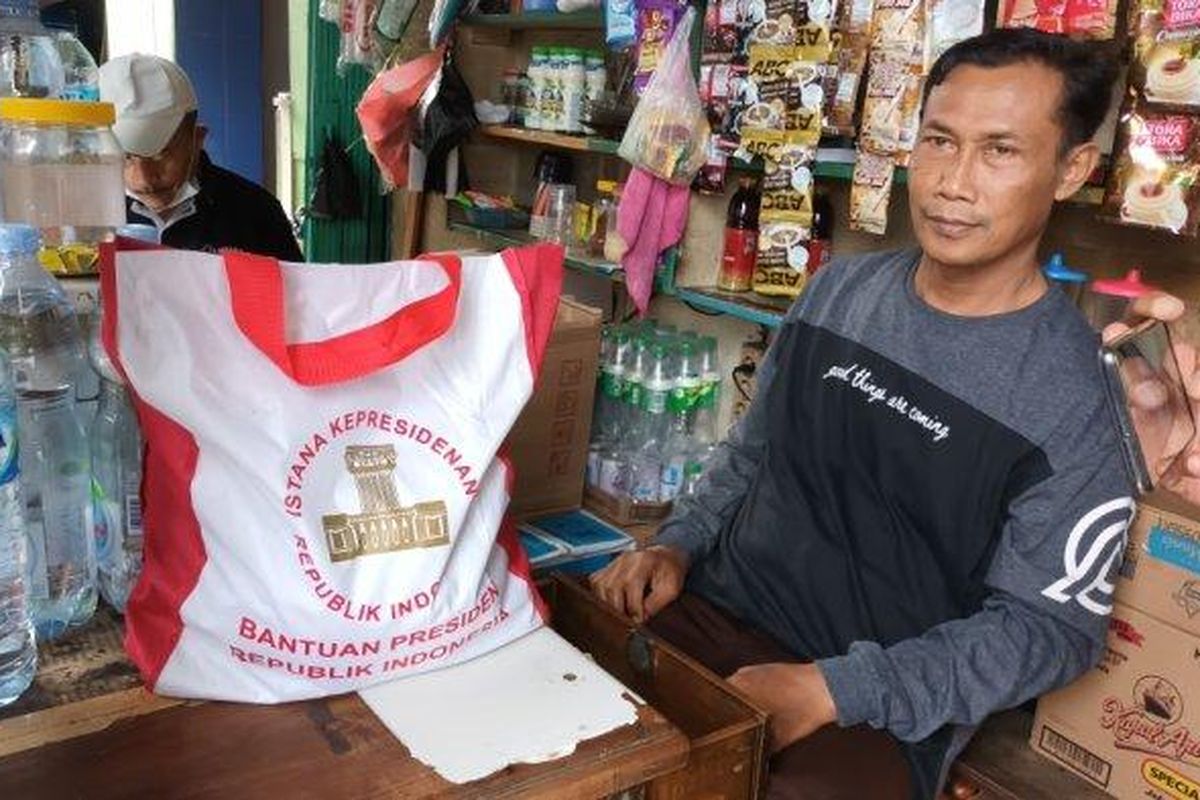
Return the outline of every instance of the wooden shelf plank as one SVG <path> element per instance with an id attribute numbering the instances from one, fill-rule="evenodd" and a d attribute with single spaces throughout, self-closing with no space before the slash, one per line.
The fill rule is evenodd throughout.
<path id="1" fill-rule="evenodd" d="M 519 30 L 530 29 L 602 30 L 604 26 L 603 16 L 598 9 L 589 9 L 581 11 L 565 13 L 542 11 L 535 11 L 513 14 L 469 14 L 463 18 L 463 24 L 468 26 L 485 27 Z"/>
<path id="2" fill-rule="evenodd" d="M 610 155 L 615 155 L 619 146 L 619 142 L 600 138 L 537 130 L 508 125 L 482 125 L 479 130 L 485 136 L 528 144 L 578 152 L 591 152 Z"/>
<path id="3" fill-rule="evenodd" d="M 677 287 L 676 295 L 679 300 L 706 311 L 721 313 L 753 323 L 778 328 L 791 304 L 786 298 L 772 298 L 756 294 L 752 292 L 738 293 L 724 291 L 715 287 Z"/>

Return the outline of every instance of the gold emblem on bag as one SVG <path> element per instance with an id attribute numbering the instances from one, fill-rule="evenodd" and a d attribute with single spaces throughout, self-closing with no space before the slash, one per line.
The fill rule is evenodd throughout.
<path id="1" fill-rule="evenodd" d="M 393 445 L 380 446 L 347 446 L 345 450 L 346 467 L 356 482 L 363 513 L 323 515 L 322 521 L 331 560 L 335 563 L 369 555 L 449 544 L 448 512 L 444 501 L 424 502 L 405 508 L 398 499 L 393 474 L 396 464 L 396 452 Z"/>

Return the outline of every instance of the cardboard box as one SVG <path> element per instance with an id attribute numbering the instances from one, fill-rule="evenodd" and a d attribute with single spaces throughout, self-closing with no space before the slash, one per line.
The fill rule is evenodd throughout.
<path id="1" fill-rule="evenodd" d="M 1200 510 L 1173 495 L 1159 492 L 1142 499 L 1139 503 L 1139 511 L 1129 531 L 1129 540 L 1116 584 L 1115 599 L 1120 603 L 1200 637 Z"/>
<path id="2" fill-rule="evenodd" d="M 535 392 L 508 437 L 507 447 L 516 471 L 516 482 L 510 510 L 520 518 L 577 509 L 582 502 L 599 357 L 602 316 L 601 311 L 564 297 L 561 301 Z"/>
<path id="3" fill-rule="evenodd" d="M 1068 687 L 1040 699 L 1030 742 L 1035 750 L 1118 798 L 1155 798 L 1161 800 L 1200 798 L 1200 639 L 1131 608 L 1117 604 L 1110 622 L 1107 653 L 1099 666 Z"/>

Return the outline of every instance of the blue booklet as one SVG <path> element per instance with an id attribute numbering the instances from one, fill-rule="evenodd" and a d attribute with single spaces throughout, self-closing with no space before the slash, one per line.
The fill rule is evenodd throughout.
<path id="1" fill-rule="evenodd" d="M 521 526 L 522 530 L 528 530 L 564 546 L 571 557 L 576 557 L 617 552 L 632 548 L 636 543 L 634 539 L 622 530 L 602 520 L 589 512 L 580 510 L 536 519 Z"/>
<path id="2" fill-rule="evenodd" d="M 537 568 L 550 565 L 568 555 L 568 549 L 561 544 L 522 527 L 518 531 L 520 541 L 526 552 L 532 567 Z"/>

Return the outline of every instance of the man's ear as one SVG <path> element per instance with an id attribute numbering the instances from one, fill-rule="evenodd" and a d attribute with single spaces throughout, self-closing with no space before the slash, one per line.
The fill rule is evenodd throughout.
<path id="1" fill-rule="evenodd" d="M 195 130 L 195 143 L 197 152 L 203 149 L 205 145 L 208 132 L 207 126 L 197 123 Z"/>
<path id="2" fill-rule="evenodd" d="M 1058 183 L 1055 193 L 1055 199 L 1062 202 L 1074 195 L 1084 186 L 1095 170 L 1100 158 L 1099 148 L 1093 141 L 1072 148 L 1060 162 Z"/>

